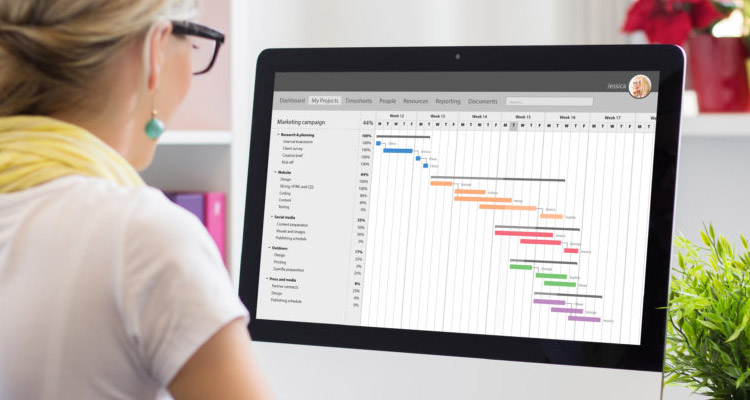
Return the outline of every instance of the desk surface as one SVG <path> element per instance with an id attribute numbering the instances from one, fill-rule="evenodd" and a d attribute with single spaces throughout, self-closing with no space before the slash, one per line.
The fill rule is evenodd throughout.
<path id="1" fill-rule="evenodd" d="M 697 395 L 692 394 L 692 390 L 681 387 L 671 386 L 667 386 L 664 391 L 663 400 L 701 400 L 708 399 L 708 397 Z"/>

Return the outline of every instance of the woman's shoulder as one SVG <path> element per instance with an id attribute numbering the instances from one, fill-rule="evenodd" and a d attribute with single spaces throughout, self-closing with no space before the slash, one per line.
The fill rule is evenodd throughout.
<path id="1" fill-rule="evenodd" d="M 110 215 L 114 218 L 124 218 L 123 222 L 126 228 L 126 235 L 133 236 L 144 236 L 155 242 L 163 242 L 176 238 L 202 240 L 205 229 L 199 219 L 193 214 L 169 200 L 163 192 L 153 187 L 147 186 L 130 187 L 117 185 L 105 180 L 94 178 L 85 178 L 80 181 L 80 189 L 73 192 L 85 197 L 84 203 L 90 206 L 103 207 L 103 212 Z"/>
<path id="2" fill-rule="evenodd" d="M 77 175 L 70 175 L 55 179 L 46 183 L 21 191 L 3 195 L 2 199 L 7 207 L 16 204 L 25 204 L 37 202 L 53 202 L 68 201 L 83 205 L 89 205 L 96 204 L 102 209 L 121 206 L 125 203 L 132 203 L 140 200 L 149 199 L 157 201 L 158 197 L 164 197 L 159 190 L 148 186 L 122 186 L 103 178 Z"/>
<path id="3" fill-rule="evenodd" d="M 216 267 L 223 271 L 223 262 L 216 246 L 200 220 L 193 214 L 169 200 L 164 193 L 157 189 L 148 186 L 134 187 L 119 186 L 98 178 L 81 178 L 67 191 L 90 208 L 101 208 L 90 222 L 106 228 L 116 235 L 119 242 L 125 268 L 132 273 L 148 270 L 147 275 L 158 272 L 164 268 L 174 273 L 187 269 L 191 274 L 197 272 L 193 267 L 197 265 Z"/>
<path id="4" fill-rule="evenodd" d="M 102 178 L 79 176 L 71 176 L 58 179 L 47 184 L 27 190 L 15 199 L 17 204 L 33 204 L 36 210 L 56 213 L 71 219 L 85 220 L 108 226 L 115 232 L 118 226 L 133 234 L 153 236 L 175 233 L 185 234 L 202 230 L 202 224 L 194 215 L 173 203 L 158 189 L 147 186 L 130 187 L 118 185 Z"/>
<path id="5" fill-rule="evenodd" d="M 147 186 L 131 187 L 118 185 L 101 178 L 78 176 L 69 176 L 20 192 L 0 196 L 0 210 L 6 225 L 27 226 L 27 231 L 36 232 L 53 240 L 61 240 L 61 235 L 70 238 L 76 237 L 89 245 L 120 249 L 126 265 L 132 265 L 134 261 L 150 264 L 157 258 L 168 264 L 189 262 L 190 258 L 211 264 L 222 264 L 221 258 L 210 236 L 199 219 L 188 211 L 170 201 L 160 190 Z M 50 230 L 50 225 L 59 228 Z"/>

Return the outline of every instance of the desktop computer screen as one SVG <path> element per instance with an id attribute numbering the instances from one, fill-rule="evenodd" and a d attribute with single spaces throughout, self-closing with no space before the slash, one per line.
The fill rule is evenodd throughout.
<path id="1" fill-rule="evenodd" d="M 547 64 L 520 69 L 513 64 L 528 62 L 545 48 L 421 49 L 429 59 L 439 50 L 446 59 L 438 70 L 420 64 L 419 49 L 392 60 L 410 63 L 396 70 L 377 64 L 388 49 L 366 49 L 353 61 L 345 49 L 324 51 L 302 68 L 261 68 L 259 72 L 267 81 L 256 109 L 253 132 L 251 161 L 240 295 L 253 313 L 250 330 L 255 340 L 320 347 L 322 361 L 335 348 L 420 354 L 449 358 L 494 360 L 506 367 L 518 362 L 653 372 L 642 393 L 658 393 L 664 338 L 666 296 L 677 143 L 674 102 L 679 100 L 682 79 L 681 60 L 672 47 L 661 47 L 649 62 L 596 65 L 596 52 L 615 52 L 612 47 L 567 48 L 593 56 L 577 60 L 576 69 L 554 57 L 565 48 L 549 49 Z M 340 59 L 345 64 L 320 66 L 324 58 Z M 538 371 L 528 379 L 544 379 L 546 373 Z M 678 59 L 659 65 L 655 61 L 670 57 Z M 575 389 L 586 398 L 586 389 Z"/>

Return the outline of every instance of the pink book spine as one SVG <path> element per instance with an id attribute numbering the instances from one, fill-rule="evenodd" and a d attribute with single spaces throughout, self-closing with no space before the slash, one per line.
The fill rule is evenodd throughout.
<path id="1" fill-rule="evenodd" d="M 205 225 L 210 235 L 215 242 L 226 266 L 226 197 L 224 193 L 220 192 L 207 192 L 205 195 L 205 205 L 204 209 L 205 215 Z"/>

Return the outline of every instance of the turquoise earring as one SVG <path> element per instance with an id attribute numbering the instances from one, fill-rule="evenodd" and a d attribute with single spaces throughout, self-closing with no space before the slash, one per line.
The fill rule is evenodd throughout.
<path id="1" fill-rule="evenodd" d="M 147 124 L 145 128 L 145 132 L 148 137 L 154 140 L 156 140 L 164 133 L 165 129 L 165 125 L 161 120 L 157 118 L 157 113 L 156 109 L 152 109 L 152 117 Z"/>

